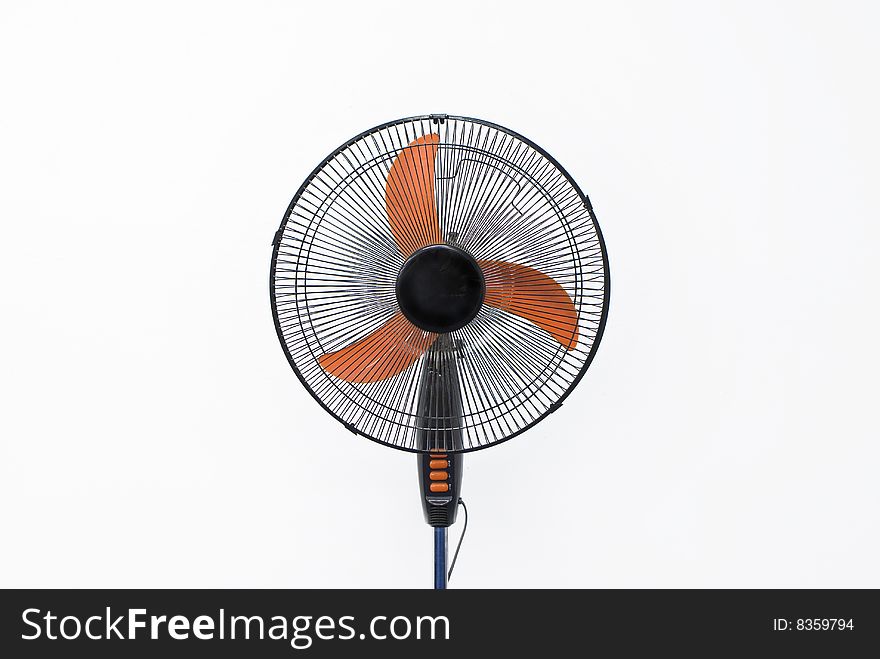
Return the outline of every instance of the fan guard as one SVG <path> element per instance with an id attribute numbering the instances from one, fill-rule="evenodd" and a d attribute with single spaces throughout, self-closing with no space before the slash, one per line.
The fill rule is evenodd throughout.
<path id="1" fill-rule="evenodd" d="M 430 418 L 418 409 L 423 370 L 437 360 L 453 362 L 458 375 L 461 413 L 456 443 L 444 450 L 464 452 L 488 447 L 521 433 L 558 407 L 588 368 L 604 331 L 609 299 L 608 260 L 601 232 L 589 201 L 568 174 L 551 156 L 527 139 L 501 126 L 472 118 L 429 115 L 390 122 L 367 131 L 339 147 L 312 172 L 293 198 L 275 237 L 269 288 L 276 329 L 290 364 L 304 385 L 323 407 L 353 432 L 401 450 L 420 451 L 419 432 L 448 426 L 449 418 Z M 438 336 L 413 325 L 400 311 L 395 286 L 402 267 L 412 253 L 433 244 L 445 244 L 471 255 L 481 266 L 486 282 L 484 303 L 469 324 Z M 351 354 L 353 349 L 386 356 L 383 364 L 356 374 L 333 355 Z"/>

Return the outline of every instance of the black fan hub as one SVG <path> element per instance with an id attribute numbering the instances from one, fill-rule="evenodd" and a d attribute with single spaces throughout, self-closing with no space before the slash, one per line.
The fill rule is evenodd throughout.
<path id="1" fill-rule="evenodd" d="M 441 244 L 428 246 L 414 252 L 405 262 L 398 275 L 396 283 L 396 294 L 401 310 L 408 320 L 423 330 L 438 333 L 451 332 L 464 326 L 474 318 L 482 305 L 485 294 L 485 283 L 482 271 L 474 258 L 466 252 L 456 247 Z"/>

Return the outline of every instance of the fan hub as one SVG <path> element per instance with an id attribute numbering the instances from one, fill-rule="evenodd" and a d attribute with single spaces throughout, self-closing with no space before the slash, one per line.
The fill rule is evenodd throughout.
<path id="1" fill-rule="evenodd" d="M 485 295 L 485 283 L 482 271 L 474 258 L 462 249 L 444 244 L 427 246 L 414 252 L 406 261 L 399 272 L 396 283 L 396 295 L 401 310 L 408 320 L 421 329 L 436 333 L 451 332 L 464 326 L 475 317 L 482 305 Z"/>

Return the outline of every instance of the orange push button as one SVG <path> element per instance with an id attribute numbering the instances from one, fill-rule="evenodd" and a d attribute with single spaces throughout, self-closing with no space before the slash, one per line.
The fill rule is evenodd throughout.
<path id="1" fill-rule="evenodd" d="M 449 457 L 446 455 L 448 454 L 431 454 L 431 458 L 433 459 L 435 458 L 440 459 Z"/>
<path id="2" fill-rule="evenodd" d="M 449 467 L 449 461 L 442 459 L 432 459 L 429 463 L 429 467 L 433 470 L 440 469 L 444 469 Z"/>
<path id="3" fill-rule="evenodd" d="M 431 471 L 429 474 L 429 479 L 432 481 L 444 481 L 448 479 L 448 473 L 445 471 Z"/>
<path id="4" fill-rule="evenodd" d="M 436 482 L 430 484 L 430 491 L 437 493 L 447 492 L 449 489 L 449 484 L 444 482 Z"/>

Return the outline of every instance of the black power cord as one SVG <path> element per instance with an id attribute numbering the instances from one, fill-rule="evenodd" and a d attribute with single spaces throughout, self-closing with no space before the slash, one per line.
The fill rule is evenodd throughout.
<path id="1" fill-rule="evenodd" d="M 463 499 L 459 497 L 458 504 L 463 508 L 464 514 L 464 523 L 462 531 L 447 575 L 447 581 L 451 580 L 451 576 L 457 560 L 467 528 L 468 516 L 467 508 Z"/>

